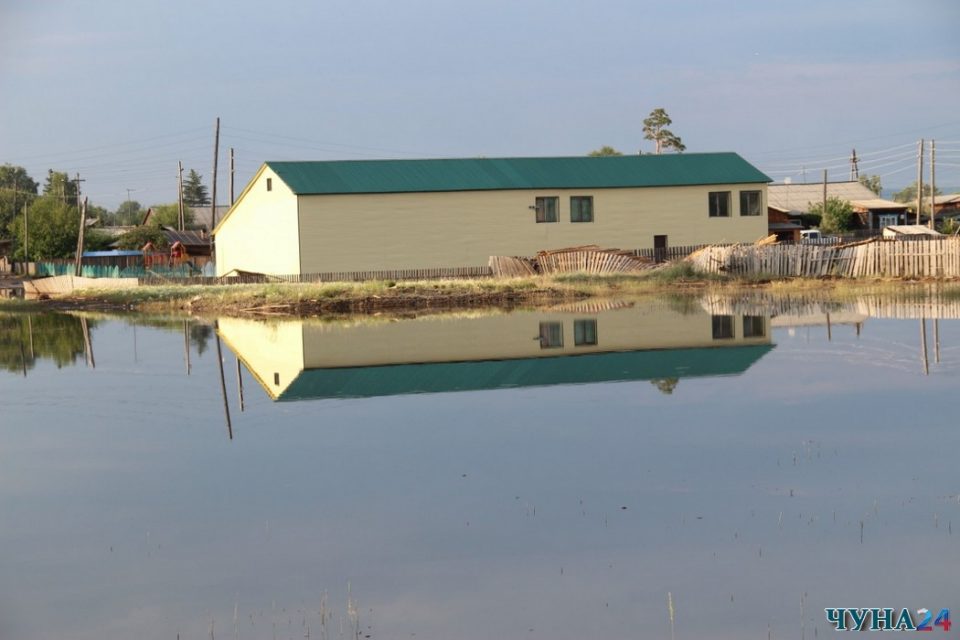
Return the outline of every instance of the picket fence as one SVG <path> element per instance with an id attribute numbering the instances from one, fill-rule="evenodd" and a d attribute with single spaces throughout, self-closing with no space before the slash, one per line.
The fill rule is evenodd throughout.
<path id="1" fill-rule="evenodd" d="M 739 245 L 706 247 L 686 257 L 697 270 L 710 273 L 725 273 L 737 275 L 763 275 L 776 278 L 787 277 L 823 277 L 830 276 L 852 278 L 875 277 L 922 278 L 960 278 L 960 238 L 946 237 L 911 241 L 877 240 L 839 246 L 791 245 Z"/>

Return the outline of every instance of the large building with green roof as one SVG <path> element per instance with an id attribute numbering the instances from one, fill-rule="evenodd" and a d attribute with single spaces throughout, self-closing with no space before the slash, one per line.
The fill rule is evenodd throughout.
<path id="1" fill-rule="evenodd" d="M 357 271 L 483 267 L 492 255 L 530 256 L 541 250 L 593 244 L 608 248 L 632 249 L 727 242 L 751 242 L 766 235 L 766 185 L 770 179 L 734 152 L 648 156 L 273 162 L 265 162 L 214 231 L 218 276 L 240 271 L 280 275 Z"/>

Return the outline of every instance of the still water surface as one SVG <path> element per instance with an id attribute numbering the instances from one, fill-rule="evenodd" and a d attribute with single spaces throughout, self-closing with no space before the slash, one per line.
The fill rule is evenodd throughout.
<path id="1" fill-rule="evenodd" d="M 868 300 L 842 306 L 745 299 L 583 304 L 545 310 L 389 319 L 368 317 L 336 322 L 220 319 L 217 325 L 132 316 L 0 314 L 0 638 L 341 638 L 519 638 L 670 637 L 669 593 L 677 638 L 812 638 L 826 632 L 824 606 L 955 608 L 960 528 L 959 436 L 954 413 L 960 358 L 960 324 L 948 307 Z M 229 430 L 216 352 L 221 339 Z"/>

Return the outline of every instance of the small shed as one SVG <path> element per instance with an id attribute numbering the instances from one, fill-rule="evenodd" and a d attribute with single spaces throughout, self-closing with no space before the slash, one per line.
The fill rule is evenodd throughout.
<path id="1" fill-rule="evenodd" d="M 944 235 L 923 225 L 890 225 L 883 228 L 883 237 L 886 239 L 905 240 L 928 239 L 934 237 L 942 237 Z"/>

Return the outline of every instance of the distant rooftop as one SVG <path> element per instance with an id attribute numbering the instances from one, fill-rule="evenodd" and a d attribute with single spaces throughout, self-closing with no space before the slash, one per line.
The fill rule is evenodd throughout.
<path id="1" fill-rule="evenodd" d="M 805 212 L 814 204 L 821 202 L 823 198 L 823 183 L 805 183 L 803 184 L 769 184 L 767 190 L 768 206 L 786 212 L 794 211 Z M 903 210 L 909 205 L 879 198 L 873 191 L 857 181 L 827 182 L 827 196 L 851 202 L 854 206 L 864 209 L 875 210 L 888 209 Z"/>

